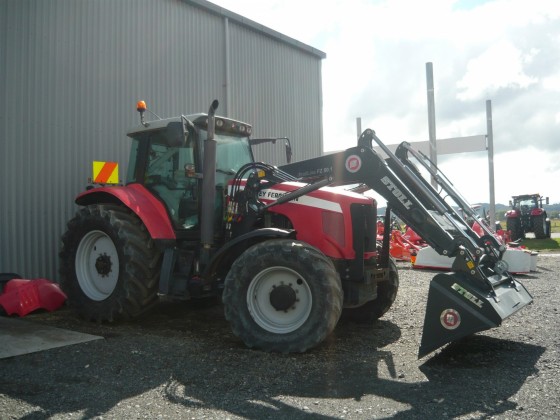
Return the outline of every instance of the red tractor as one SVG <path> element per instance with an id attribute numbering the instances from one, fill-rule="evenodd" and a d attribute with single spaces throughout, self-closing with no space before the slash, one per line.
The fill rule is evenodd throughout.
<path id="1" fill-rule="evenodd" d="M 507 211 L 505 215 L 507 228 L 513 241 L 524 238 L 526 233 L 533 232 L 536 239 L 541 239 L 550 238 L 551 234 L 551 223 L 546 212 L 542 207 L 544 201 L 549 205 L 549 197 L 544 198 L 539 194 L 527 194 L 523 195 L 513 196 L 510 205 L 512 209 Z"/>
<path id="2" fill-rule="evenodd" d="M 135 317 L 153 305 L 161 294 L 188 300 L 220 297 L 233 331 L 247 346 L 269 351 L 302 352 L 321 343 L 335 327 L 343 311 L 356 322 L 371 322 L 382 316 L 395 301 L 399 285 L 398 269 L 389 254 L 391 210 L 439 252 L 456 258 L 452 274 L 438 274 L 431 282 L 419 357 L 451 341 L 494 326 L 532 301 L 529 292 L 508 273 L 501 260 L 502 246 L 490 236 L 481 240 L 410 162 L 408 152 L 426 162 L 404 142 L 394 156 L 369 129 L 363 132 L 356 148 L 279 167 L 253 161 L 253 145 L 278 139 L 250 139 L 251 125 L 215 115 L 217 100 L 207 113 L 146 122 L 143 117 L 144 106 L 139 106 L 141 125 L 127 134 L 133 140 L 125 186 L 93 186 L 75 199 L 80 208 L 63 236 L 60 256 L 61 284 L 73 309 L 83 317 L 100 322 Z M 362 183 L 388 200 L 385 231 L 382 242 L 376 241 L 376 200 L 344 188 Z M 389 157 L 385 160 L 373 151 L 372 141 L 384 148 Z M 446 194 L 461 200 L 445 180 L 441 181 Z"/>

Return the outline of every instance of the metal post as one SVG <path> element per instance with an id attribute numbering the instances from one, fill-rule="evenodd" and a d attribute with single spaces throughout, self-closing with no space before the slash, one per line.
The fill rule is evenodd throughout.
<path id="1" fill-rule="evenodd" d="M 495 214 L 495 200 L 494 177 L 494 157 L 493 138 L 492 115 L 491 101 L 487 99 L 486 104 L 487 130 L 487 144 L 488 152 L 489 174 L 490 207 L 489 209 L 490 227 L 494 232 L 495 228 L 496 217 Z"/>
<path id="2" fill-rule="evenodd" d="M 435 110 L 434 88 L 433 73 L 433 66 L 431 62 L 427 62 L 426 66 L 427 94 L 428 110 L 429 138 L 430 154 L 430 159 L 433 163 L 437 165 L 437 156 L 436 133 Z M 432 175 L 431 181 L 434 188 L 437 188 L 437 183 Z"/>

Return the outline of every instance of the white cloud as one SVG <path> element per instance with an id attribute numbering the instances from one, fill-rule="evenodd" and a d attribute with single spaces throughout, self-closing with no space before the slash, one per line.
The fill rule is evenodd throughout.
<path id="1" fill-rule="evenodd" d="M 495 194 L 497 203 L 507 204 L 512 195 L 538 193 L 555 198 L 557 189 L 557 179 L 560 179 L 560 165 L 557 161 L 556 157 L 534 147 L 528 147 L 520 151 L 505 152 L 494 157 Z M 462 192 L 470 203 L 489 202 L 489 165 L 487 152 L 473 153 L 474 157 L 470 157 L 466 154 L 462 154 L 455 157 L 449 157 L 439 164 L 440 168 L 449 178 L 458 190 Z M 529 177 L 526 168 L 532 168 Z"/>
<path id="2" fill-rule="evenodd" d="M 524 54 L 507 40 L 502 40 L 491 45 L 480 55 L 470 60 L 467 65 L 467 71 L 463 78 L 457 83 L 458 91 L 457 97 L 461 100 L 474 100 L 478 99 L 482 100 L 492 95 L 500 88 L 524 89 L 537 82 L 536 78 L 526 75 L 523 68 L 524 64 L 530 62 L 535 52 L 533 48 L 529 54 Z"/>
<path id="3" fill-rule="evenodd" d="M 547 77 L 542 80 L 542 84 L 544 89 L 551 90 L 560 91 L 560 75 L 552 75 L 554 76 Z"/>
<path id="4" fill-rule="evenodd" d="M 496 172 L 496 192 L 499 200 L 507 200 L 509 195 L 530 192 L 531 186 L 542 185 L 541 193 L 551 195 L 552 202 L 560 202 L 560 191 L 547 183 L 560 175 L 554 162 L 560 162 L 560 94 L 560 34 L 560 2 L 556 0 L 383 0 L 326 0 L 321 2 L 298 0 L 214 0 L 217 4 L 321 50 L 328 54 L 323 63 L 324 146 L 327 151 L 353 146 L 356 138 L 356 117 L 362 117 L 362 127 L 374 128 L 381 139 L 389 143 L 424 140 L 428 137 L 425 63 L 432 62 L 434 66 L 437 136 L 442 138 L 486 133 L 485 100 L 492 99 Z M 457 174 L 461 184 L 460 191 L 471 201 L 488 201 L 487 163 L 466 153 L 458 158 L 461 165 L 450 166 L 451 171 L 462 165 L 469 169 Z M 537 176 L 523 177 L 528 164 Z"/>

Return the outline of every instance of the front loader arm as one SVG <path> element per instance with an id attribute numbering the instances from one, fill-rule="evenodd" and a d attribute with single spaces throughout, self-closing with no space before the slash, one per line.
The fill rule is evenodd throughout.
<path id="1" fill-rule="evenodd" d="M 465 220 L 421 175 L 417 168 L 407 159 L 397 157 L 378 139 L 373 130 L 366 129 L 358 141 L 358 146 L 344 151 L 283 166 L 279 169 L 299 179 L 319 186 L 318 180 L 327 180 L 332 185 L 364 184 L 385 198 L 390 209 L 394 213 L 417 233 L 439 254 L 454 258 L 453 271 L 465 273 L 480 282 L 483 288 L 493 294 L 493 276 L 499 277 L 500 281 L 513 280 L 506 272 L 507 268 L 500 259 L 504 249 L 491 233 L 481 238 L 476 234 Z M 383 159 L 371 147 L 373 139 L 379 144 L 389 158 Z M 456 198 L 460 195 L 446 185 L 443 189 L 450 198 Z M 465 207 L 472 211 L 465 201 L 460 207 Z"/>
<path id="2" fill-rule="evenodd" d="M 428 157 L 421 152 L 414 150 L 408 142 L 402 142 L 397 149 L 395 154 L 399 161 L 405 166 L 416 169 L 411 171 L 417 176 L 424 186 L 434 194 L 439 194 L 426 179 L 420 175 L 415 166 L 409 158 L 409 154 L 413 156 L 417 163 L 424 167 L 439 187 L 455 205 L 455 207 L 444 201 L 448 210 L 462 220 L 467 217 L 479 224 L 485 234 L 479 244 L 489 243 L 492 250 L 498 251 L 501 256 L 505 250 L 505 246 L 499 242 L 487 225 L 485 221 L 475 212 L 473 208 L 467 201 L 453 186 L 451 182 Z M 475 240 L 479 239 L 474 230 L 469 229 L 465 232 Z M 458 209 L 464 214 L 459 214 Z"/>

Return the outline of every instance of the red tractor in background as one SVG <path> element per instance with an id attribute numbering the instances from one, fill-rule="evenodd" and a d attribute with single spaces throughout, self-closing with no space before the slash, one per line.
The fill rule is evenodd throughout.
<path id="1" fill-rule="evenodd" d="M 526 233 L 530 232 L 534 233 L 536 239 L 541 239 L 550 238 L 551 234 L 551 223 L 546 212 L 542 207 L 544 202 L 549 205 L 549 197 L 544 198 L 539 194 L 527 194 L 523 195 L 513 196 L 510 205 L 513 208 L 505 213 L 507 230 L 510 231 L 510 236 L 512 241 L 524 238 Z"/>
<path id="2" fill-rule="evenodd" d="M 461 208 L 470 208 L 436 167 L 404 141 L 393 154 L 369 128 L 362 133 L 356 146 L 343 151 L 277 167 L 254 161 L 252 147 L 270 139 L 251 139 L 251 125 L 214 114 L 218 104 L 215 100 L 207 113 L 144 122 L 145 104 L 139 103 L 141 125 L 127 132 L 132 141 L 126 185 L 90 187 L 74 200 L 80 207 L 61 240 L 60 283 L 72 308 L 82 317 L 99 322 L 135 317 L 149 309 L 161 294 L 187 300 L 216 297 L 223 301 L 225 316 L 234 332 L 247 346 L 277 352 L 303 352 L 319 344 L 333 331 L 343 311 L 356 322 L 372 322 L 382 316 L 394 303 L 399 285 L 398 271 L 389 251 L 392 212 L 416 232 L 439 253 L 455 258 L 451 273 L 437 274 L 430 284 L 419 358 L 451 341 L 500 325 L 503 320 L 533 301 L 526 288 L 509 273 L 501 258 L 505 249 L 488 230 L 481 239 L 448 201 Z M 376 240 L 377 201 L 348 188 L 362 184 L 366 190 L 374 190 L 387 200 L 383 238 Z M 439 190 L 434 189 L 411 160 L 424 167 L 440 184 Z M 373 140 L 388 154 L 385 160 L 373 150 Z"/>

